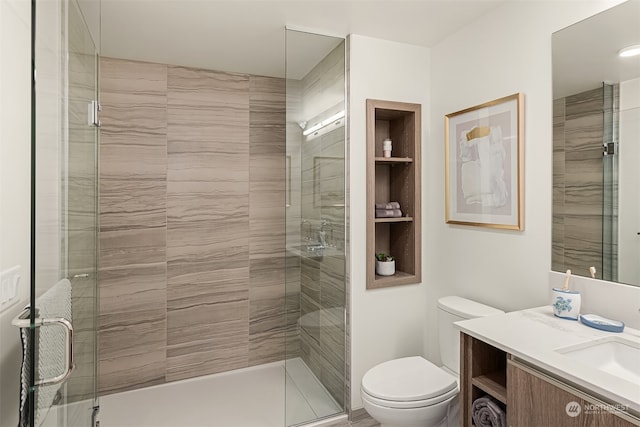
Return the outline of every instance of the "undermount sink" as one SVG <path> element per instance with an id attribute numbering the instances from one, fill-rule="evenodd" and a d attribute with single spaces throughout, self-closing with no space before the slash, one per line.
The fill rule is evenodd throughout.
<path id="1" fill-rule="evenodd" d="M 604 340 L 600 340 L 558 349 L 556 351 L 566 356 L 600 370 L 632 382 L 636 384 L 640 384 L 640 343 L 617 337 L 612 337 Z"/>

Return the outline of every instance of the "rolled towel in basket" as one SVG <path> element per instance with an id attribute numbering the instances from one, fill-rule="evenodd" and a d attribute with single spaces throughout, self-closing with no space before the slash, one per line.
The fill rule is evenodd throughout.
<path id="1" fill-rule="evenodd" d="M 497 403 L 492 398 L 485 396 L 477 399 L 473 402 L 472 409 L 472 416 L 475 426 L 480 427 L 506 427 L 506 417 L 505 413 Z"/>
<path id="2" fill-rule="evenodd" d="M 375 217 L 378 218 L 397 218 L 402 217 L 402 213 L 400 209 L 376 209 L 375 213 Z"/>
<path id="3" fill-rule="evenodd" d="M 388 210 L 395 209 L 400 209 L 400 204 L 397 202 L 390 202 L 388 203 L 376 203 L 375 205 L 375 209 L 377 210 L 384 209 Z"/>

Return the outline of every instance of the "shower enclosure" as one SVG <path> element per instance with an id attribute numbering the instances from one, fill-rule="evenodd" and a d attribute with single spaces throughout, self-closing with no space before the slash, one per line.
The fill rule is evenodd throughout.
<path id="1" fill-rule="evenodd" d="M 345 351 L 345 40 L 294 31 L 286 31 L 286 78 L 101 57 L 102 128 L 101 143 L 101 293 L 100 358 L 101 421 L 120 426 L 231 425 L 235 427 L 278 427 L 300 425 L 346 412 Z M 133 211 L 149 221 L 138 221 L 126 214 Z M 156 410 L 142 414 L 139 408 L 152 404 Z M 148 121 L 131 124 L 131 117 L 144 117 Z M 183 412 L 165 411 L 173 406 L 190 409 Z M 137 200 L 150 200 L 145 206 Z"/>
<path id="2" fill-rule="evenodd" d="M 290 426 L 341 413 L 346 410 L 346 295 L 345 258 L 346 250 L 345 163 L 346 142 L 345 39 L 286 30 L 286 197 L 286 310 L 288 329 L 286 344 L 287 387 L 305 389 L 307 405 L 299 405 L 287 396 L 286 424 Z M 309 378 L 318 384 L 297 384 L 298 377 Z"/>
<path id="3" fill-rule="evenodd" d="M 275 427 L 303 425 L 347 412 L 346 306 L 345 105 L 345 39 L 286 30 L 286 76 L 263 76 L 99 56 L 77 0 L 36 2 L 35 63 L 37 70 L 33 123 L 35 134 L 33 179 L 32 310 L 20 320 L 29 341 L 30 357 L 37 374 L 29 379 L 26 426 L 95 426 L 99 394 L 104 425 L 184 425 L 186 414 L 170 410 L 181 398 L 197 407 L 191 424 Z M 247 398 L 261 386 L 263 400 Z"/>

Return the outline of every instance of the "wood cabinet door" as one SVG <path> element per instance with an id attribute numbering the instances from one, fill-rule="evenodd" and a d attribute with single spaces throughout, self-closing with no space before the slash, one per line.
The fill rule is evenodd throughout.
<path id="1" fill-rule="evenodd" d="M 638 425 L 622 418 L 610 410 L 608 405 L 579 391 L 572 392 L 563 384 L 517 362 L 509 360 L 507 367 L 507 399 L 509 403 L 507 414 L 507 424 L 511 427 L 626 427 Z"/>

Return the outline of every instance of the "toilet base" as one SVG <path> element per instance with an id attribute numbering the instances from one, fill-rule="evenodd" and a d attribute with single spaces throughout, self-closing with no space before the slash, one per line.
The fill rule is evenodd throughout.
<path id="1" fill-rule="evenodd" d="M 369 401 L 363 396 L 364 408 L 373 419 L 381 423 L 381 427 L 445 427 L 454 425 L 448 422 L 450 411 L 455 408 L 458 399 L 457 394 L 449 399 L 433 406 L 417 408 L 403 409 L 399 409 L 380 406 Z"/>
<path id="2" fill-rule="evenodd" d="M 426 427 L 425 424 L 411 424 L 409 425 L 405 424 L 401 425 L 393 424 L 380 424 L 380 427 Z M 445 419 L 439 424 L 435 426 L 427 426 L 430 427 L 447 427 L 447 420 Z"/>

